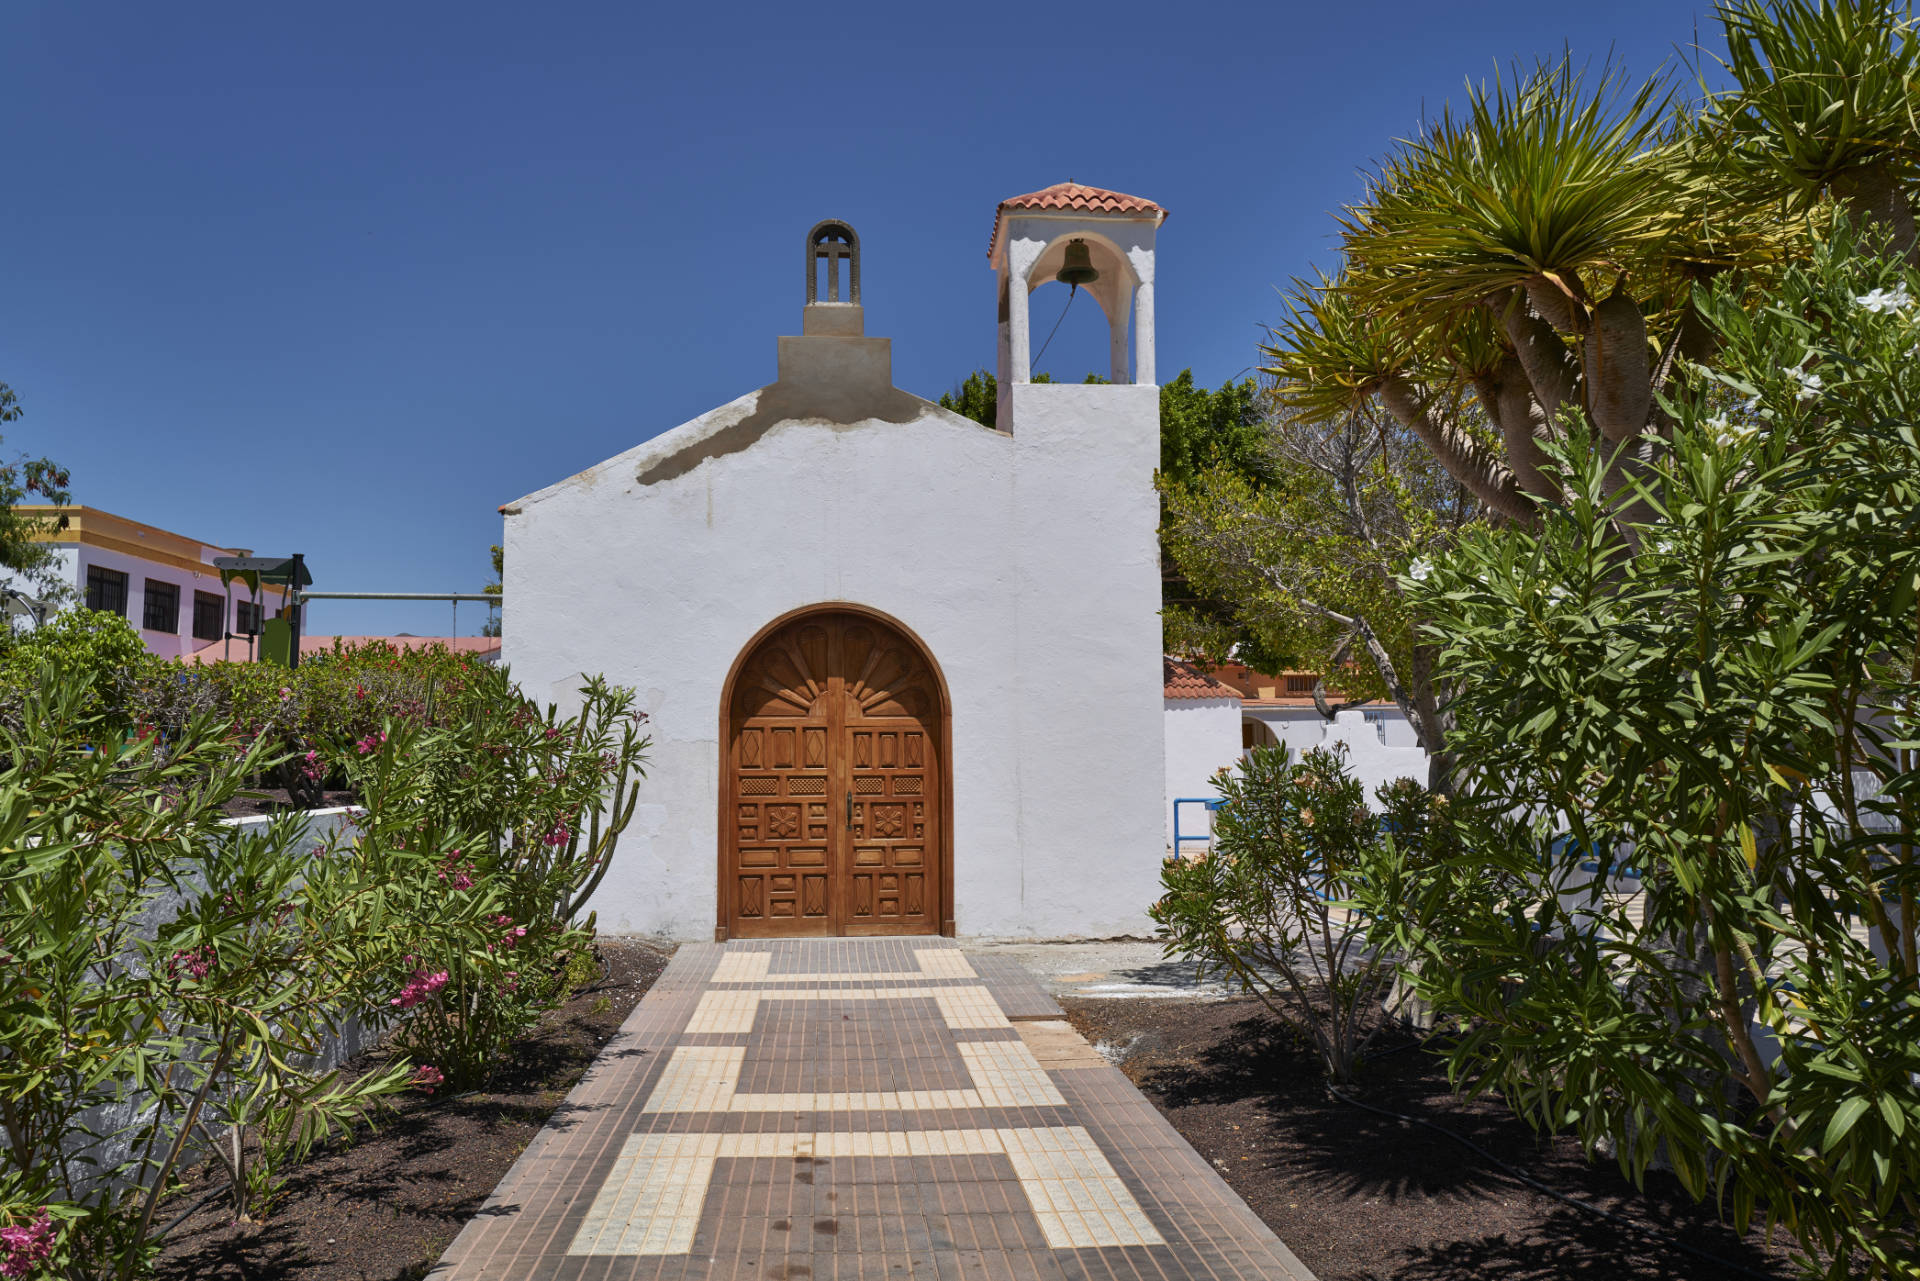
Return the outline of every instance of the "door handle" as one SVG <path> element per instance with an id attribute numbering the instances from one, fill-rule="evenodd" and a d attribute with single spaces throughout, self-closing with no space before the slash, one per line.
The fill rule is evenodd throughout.
<path id="1" fill-rule="evenodd" d="M 850 790 L 846 795 L 846 825 L 849 830 L 853 827 L 853 798 Z"/>

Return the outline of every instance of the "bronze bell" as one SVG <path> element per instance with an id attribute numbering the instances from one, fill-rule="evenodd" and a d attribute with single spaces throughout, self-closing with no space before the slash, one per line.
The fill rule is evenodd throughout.
<path id="1" fill-rule="evenodd" d="M 1069 243 L 1065 253 L 1064 264 L 1055 277 L 1056 281 L 1076 287 L 1091 284 L 1099 278 L 1099 271 L 1092 266 L 1089 250 L 1085 242 L 1076 238 Z"/>

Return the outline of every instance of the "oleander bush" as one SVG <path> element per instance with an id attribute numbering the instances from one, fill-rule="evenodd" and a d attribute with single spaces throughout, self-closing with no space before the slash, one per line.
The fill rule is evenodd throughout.
<path id="1" fill-rule="evenodd" d="M 1444 1050 L 1459 1086 L 1498 1094 L 1538 1127 L 1576 1132 L 1593 1150 L 1609 1144 L 1635 1180 L 1659 1159 L 1697 1196 L 1719 1198 L 1742 1228 L 1757 1217 L 1797 1239 L 1807 1268 L 1829 1276 L 1920 1277 L 1920 856 L 1914 839 L 1920 810 L 1920 367 L 1920 274 L 1840 226 L 1757 298 L 1729 279 L 1693 295 L 1716 363 L 1686 367 L 1662 407 L 1672 429 L 1640 482 L 1623 492 L 1609 458 L 1577 431 L 1544 443 L 1567 501 L 1540 504 L 1539 521 L 1476 529 L 1411 591 L 1443 651 L 1438 674 L 1454 692 L 1459 855 L 1438 860 L 1410 893 L 1423 910 L 1380 915 L 1376 942 L 1416 957 L 1420 994 L 1462 1031 Z M 1560 875 L 1569 847 L 1598 873 L 1580 889 Z"/>
<path id="2" fill-rule="evenodd" d="M 629 692 L 593 679 L 580 691 L 582 710 L 569 718 L 521 699 L 502 671 L 484 668 L 476 674 L 467 715 L 449 724 L 422 727 L 396 720 L 354 742 L 340 757 L 368 809 L 361 832 L 376 845 L 426 843 L 449 850 L 435 877 L 452 891 L 482 888 L 498 902 L 483 949 L 420 956 L 406 975 L 403 1004 L 414 1012 L 400 1029 L 399 1043 L 443 1073 L 452 1088 L 468 1088 L 485 1080 L 503 1047 L 568 995 L 587 962 L 595 921 L 580 914 L 607 872 L 615 845 L 631 818 L 647 744 Z"/>
<path id="3" fill-rule="evenodd" d="M 1167 954 L 1194 962 L 1199 976 L 1217 975 L 1254 996 L 1313 1043 L 1331 1080 L 1350 1082 L 1367 1046 L 1386 1023 L 1380 1012 L 1398 1004 L 1396 957 L 1369 943 L 1367 919 L 1353 910 L 1351 901 L 1365 889 L 1376 899 L 1393 896 L 1428 856 L 1427 792 L 1407 779 L 1379 791 L 1385 818 L 1368 808 L 1363 785 L 1346 770 L 1343 749 L 1316 748 L 1298 756 L 1286 745 L 1250 751 L 1239 768 L 1215 776 L 1222 804 L 1213 814 L 1213 847 L 1198 858 L 1175 854 L 1162 865 L 1163 896 L 1150 910 Z"/>
<path id="4" fill-rule="evenodd" d="M 41 662 L 88 675 L 94 731 L 104 741 L 153 736 L 161 750 L 193 720 L 207 714 L 225 722 L 244 741 L 262 740 L 267 748 L 252 785 L 285 790 L 296 809 L 319 806 L 326 788 L 350 786 L 350 776 L 327 750 L 333 744 L 358 740 L 393 719 L 409 725 L 448 725 L 464 720 L 478 701 L 495 695 L 479 691 L 481 676 L 490 666 L 475 655 L 455 652 L 440 644 L 404 651 L 377 639 L 304 656 L 297 670 L 265 662 L 220 662 L 196 666 L 166 661 L 148 652 L 128 621 L 112 613 L 73 608 L 35 631 L 0 639 L 0 726 L 22 729 L 25 697 Z"/>
<path id="5" fill-rule="evenodd" d="M 632 811 L 646 743 L 628 693 L 589 681 L 577 717 L 534 707 L 499 669 L 446 662 L 390 665 L 388 684 L 369 663 L 314 664 L 315 704 L 333 689 L 340 711 L 303 723 L 314 757 L 290 754 L 285 734 L 237 731 L 229 705 L 182 706 L 164 731 L 128 733 L 120 673 L 140 661 L 84 662 L 50 646 L 28 680 L 15 675 L 17 717 L 0 723 L 0 1276 L 134 1277 L 156 1251 L 157 1207 L 193 1161 L 223 1166 L 237 1217 L 269 1214 L 286 1164 L 371 1113 L 388 1094 L 478 1082 L 503 1048 L 581 978 L 593 924 L 581 917 Z M 226 802 L 288 759 L 356 784 L 368 808 L 331 840 L 316 843 L 297 814 L 239 831 L 221 821 Z M 321 1064 L 326 1042 L 353 1025 L 391 1033 L 396 1052 L 386 1067 L 351 1081 Z M 418 700 L 377 712 L 360 707 L 394 691 L 418 691 Z M 246 688 L 274 726 L 271 701 L 296 695 Z"/>

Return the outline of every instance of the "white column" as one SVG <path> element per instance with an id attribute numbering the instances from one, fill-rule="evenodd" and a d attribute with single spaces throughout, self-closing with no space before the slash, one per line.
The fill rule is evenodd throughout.
<path id="1" fill-rule="evenodd" d="M 1009 294 L 1009 365 L 1007 381 L 1011 383 L 1026 383 L 1030 381 L 1029 293 L 1025 269 L 1010 273 L 1008 284 Z"/>
<path id="2" fill-rule="evenodd" d="M 1129 383 L 1128 323 L 1132 300 L 1131 290 L 1118 288 L 1113 291 L 1113 297 L 1109 308 L 1111 381 L 1116 384 Z"/>
<path id="3" fill-rule="evenodd" d="M 995 374 L 998 386 L 1004 389 L 1012 380 L 1012 353 L 1010 283 L 1006 275 L 1002 273 L 998 276 L 997 321 L 997 361 Z M 1009 431 L 1010 397 L 1002 393 L 997 397 L 995 426 L 1002 431 Z"/>
<path id="4" fill-rule="evenodd" d="M 1010 371 L 1008 380 L 1013 383 L 1028 383 L 1031 379 L 1031 354 L 1029 310 L 1029 277 L 1033 267 L 1045 247 L 1043 242 L 1022 237 L 1010 239 L 1006 252 L 1008 278 Z"/>
<path id="5" fill-rule="evenodd" d="M 1133 381 L 1138 384 L 1153 384 L 1157 383 L 1155 363 L 1153 281 L 1150 276 L 1142 278 L 1135 290 L 1134 321 L 1135 352 Z"/>

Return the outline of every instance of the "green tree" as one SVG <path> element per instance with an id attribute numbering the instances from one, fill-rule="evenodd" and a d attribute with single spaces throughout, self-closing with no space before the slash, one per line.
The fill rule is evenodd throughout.
<path id="1" fill-rule="evenodd" d="M 1664 77 L 1636 85 L 1615 67 L 1588 78 L 1568 60 L 1479 85 L 1386 159 L 1362 200 L 1344 212 L 1343 264 L 1331 278 L 1299 283 L 1267 354 L 1289 400 L 1304 412 L 1333 421 L 1362 401 L 1382 405 L 1494 514 L 1521 525 L 1536 521 L 1539 503 L 1563 500 L 1547 447 L 1582 434 L 1606 455 L 1622 535 L 1647 514 L 1636 486 L 1665 452 L 1672 425 L 1658 398 L 1689 376 L 1686 360 L 1710 361 L 1713 339 L 1694 310 L 1694 284 L 1735 271 L 1751 290 L 1809 251 L 1809 211 L 1834 201 L 1887 236 L 1892 253 L 1912 253 L 1911 164 L 1920 154 L 1920 44 L 1907 17 L 1861 0 L 1739 0 L 1719 7 L 1731 87 L 1686 101 Z M 1476 430 L 1463 414 L 1469 404 L 1488 430 Z"/>
<path id="2" fill-rule="evenodd" d="M 1276 668 L 1303 668 L 1324 673 L 1314 697 L 1328 714 L 1325 674 L 1335 673 L 1347 698 L 1389 698 L 1400 706 L 1433 759 L 1433 785 L 1443 784 L 1447 766 L 1439 693 L 1432 676 L 1434 650 L 1419 635 L 1417 617 L 1406 601 L 1399 574 L 1414 560 L 1426 565 L 1477 512 L 1477 504 L 1438 465 L 1413 434 L 1365 404 L 1343 419 L 1326 425 L 1283 407 L 1260 426 L 1247 451 L 1260 462 L 1251 468 L 1222 458 L 1184 484 L 1161 479 L 1165 506 L 1163 545 L 1183 578 L 1211 608 L 1174 601 L 1165 614 L 1170 649 L 1224 659 L 1230 651 L 1261 654 Z"/>
<path id="3" fill-rule="evenodd" d="M 1403 903 L 1365 903 L 1383 925 L 1377 941 L 1412 953 L 1422 994 L 1462 1029 L 1444 1048 L 1457 1085 L 1498 1092 L 1536 1126 L 1618 1144 L 1621 1166 L 1637 1180 L 1658 1151 L 1695 1196 L 1720 1195 L 1743 1227 L 1756 1213 L 1793 1235 L 1825 1276 L 1920 1277 L 1920 858 L 1914 833 L 1920 816 L 1920 456 L 1918 272 L 1856 246 L 1845 226 L 1755 304 L 1732 279 L 1697 293 L 1694 306 L 1717 357 L 1663 407 L 1674 423 L 1667 450 L 1649 467 L 1648 520 L 1623 534 L 1606 449 L 1579 435 L 1547 445 L 1547 471 L 1564 497 L 1528 524 L 1478 526 L 1410 593 L 1444 642 L 1441 673 L 1453 683 L 1464 853 L 1439 865 L 1410 912 Z"/>
<path id="4" fill-rule="evenodd" d="M 484 594 L 497 598 L 490 608 L 490 616 L 483 626 L 481 635 L 499 638 L 502 633 L 502 620 L 498 612 L 499 602 L 503 592 L 503 547 L 499 545 L 491 545 L 490 550 L 494 581 L 486 585 L 483 589 Z"/>
<path id="5" fill-rule="evenodd" d="M 58 596 L 63 585 L 55 570 L 56 561 L 52 549 L 40 540 L 46 533 L 66 527 L 65 516 L 29 514 L 18 510 L 18 505 L 31 497 L 59 508 L 71 502 L 69 471 L 49 459 L 20 457 L 0 464 L 0 567 L 14 571 L 38 596 Z M 0 423 L 17 421 L 23 413 L 15 393 L 5 384 L 0 382 Z"/>
<path id="6" fill-rule="evenodd" d="M 1267 478 L 1271 464 L 1265 427 L 1269 407 L 1252 377 L 1226 382 L 1213 392 L 1197 385 L 1189 368 L 1160 388 L 1160 476 L 1172 484 L 1188 484 L 1206 471 L 1223 466 L 1256 482 Z"/>

